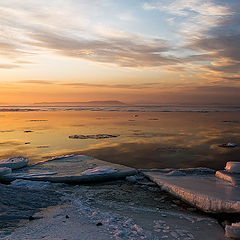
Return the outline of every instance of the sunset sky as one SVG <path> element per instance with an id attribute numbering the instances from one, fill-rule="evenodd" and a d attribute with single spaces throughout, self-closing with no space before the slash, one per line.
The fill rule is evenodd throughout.
<path id="1" fill-rule="evenodd" d="M 199 104 L 218 103 L 236 104 L 240 102 L 240 0 L 234 0 L 76 0 L 0 0 L 0 104 L 29 104 L 37 102 L 62 102 L 118 100 L 131 104 L 195 103 Z"/>

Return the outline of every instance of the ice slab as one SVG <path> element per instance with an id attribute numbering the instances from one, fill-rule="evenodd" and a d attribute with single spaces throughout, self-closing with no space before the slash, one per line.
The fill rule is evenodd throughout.
<path id="1" fill-rule="evenodd" d="M 220 144 L 219 147 L 228 148 L 233 148 L 238 146 L 239 145 L 234 143 L 228 142 L 230 143 Z"/>
<path id="2" fill-rule="evenodd" d="M 233 184 L 235 186 L 240 186 L 240 173 L 233 173 L 222 170 L 218 170 L 220 171 L 217 171 L 215 175 L 219 178 L 229 182 Z"/>
<path id="3" fill-rule="evenodd" d="M 49 182 L 38 181 L 34 181 L 18 179 L 11 182 L 12 187 L 13 186 L 22 188 L 31 189 L 44 189 L 49 187 L 51 183 Z"/>
<path id="4" fill-rule="evenodd" d="M 98 174 L 101 175 L 99 174 L 115 173 L 119 171 L 117 169 L 106 166 L 100 166 L 102 167 L 97 167 L 89 169 L 83 172 L 82 171 L 82 175 L 94 175 Z"/>
<path id="5" fill-rule="evenodd" d="M 22 168 L 28 165 L 28 159 L 21 157 L 13 157 L 15 158 L 11 158 L 3 160 L 0 161 L 0 167 L 5 167 L 13 169 L 13 170 L 16 169 Z"/>
<path id="6" fill-rule="evenodd" d="M 5 176 L 3 175 L 10 174 L 12 172 L 11 169 L 11 168 L 4 167 L 0 167 L 0 177 Z"/>
<path id="7" fill-rule="evenodd" d="M 240 162 L 234 162 L 230 161 L 232 162 L 227 162 L 226 167 L 225 166 L 226 171 L 234 173 L 240 173 Z"/>
<path id="8" fill-rule="evenodd" d="M 37 164 L 8 175 L 4 177 L 5 181 L 12 181 L 18 179 L 22 179 L 40 181 L 44 181 L 64 183 L 81 183 L 103 181 L 113 180 L 118 179 L 124 178 L 127 176 L 134 175 L 138 172 L 134 169 L 121 165 L 111 163 L 96 159 L 88 156 L 80 155 L 69 155 L 66 156 L 54 158 L 45 162 Z"/>
<path id="9" fill-rule="evenodd" d="M 227 225 L 225 228 L 225 235 L 227 238 L 236 239 L 240 239 L 240 222 L 238 223 L 232 223 L 232 225 Z"/>
<path id="10" fill-rule="evenodd" d="M 230 213 L 240 213 L 240 188 L 235 187 L 228 182 L 217 179 L 213 173 L 200 174 L 193 174 L 195 170 L 192 170 L 192 173 L 181 176 L 182 175 L 174 176 L 168 176 L 169 171 L 163 170 L 142 170 L 143 174 L 157 184 L 164 190 L 178 197 L 192 205 L 206 212 L 223 213 L 221 212 Z"/>

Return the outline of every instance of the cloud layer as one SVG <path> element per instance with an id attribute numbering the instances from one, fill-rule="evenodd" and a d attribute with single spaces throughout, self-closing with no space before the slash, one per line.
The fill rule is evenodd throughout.
<path id="1" fill-rule="evenodd" d="M 229 94 L 240 87 L 240 30 L 239 26 L 240 18 L 240 3 L 235 0 L 208 0 L 147 0 L 130 2 L 123 0 L 94 0 L 90 1 L 60 0 L 37 1 L 31 0 L 22 1 L 16 0 L 0 1 L 0 71 L 5 74 L 0 75 L 1 79 L 7 80 L 8 75 L 4 73 L 26 68 L 37 76 L 24 74 L 22 78 L 16 77 L 17 87 L 21 85 L 54 85 L 70 88 L 97 88 L 140 90 L 146 89 L 159 90 L 159 92 L 167 91 L 169 87 L 174 90 L 190 96 L 190 91 L 212 94 L 224 95 L 222 89 L 226 88 Z M 52 79 L 51 74 L 45 78 L 37 74 L 51 70 L 44 68 L 47 64 L 43 64 L 42 56 L 46 59 L 53 57 L 69 63 L 61 66 L 71 75 L 73 61 L 83 61 L 86 65 L 90 63 L 93 70 L 100 66 L 103 76 L 107 67 L 112 69 L 113 80 L 101 83 L 84 81 L 80 71 L 78 77 L 63 79 L 59 72 L 62 83 L 58 82 L 56 76 L 51 82 L 45 79 Z M 133 74 L 139 70 L 145 74 L 138 83 L 138 74 L 133 78 L 135 82 L 126 83 L 125 79 L 120 81 L 119 72 L 126 69 Z M 94 77 L 98 78 L 99 70 Z"/>

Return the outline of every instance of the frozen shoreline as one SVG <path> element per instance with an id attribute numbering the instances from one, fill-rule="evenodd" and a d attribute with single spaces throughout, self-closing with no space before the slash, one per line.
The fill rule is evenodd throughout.
<path id="1" fill-rule="evenodd" d="M 0 238 L 12 240 L 17 239 L 71 239 L 102 239 L 131 240 L 147 239 L 151 240 L 158 239 L 178 239 L 185 240 L 204 239 L 208 240 L 217 239 L 225 239 L 223 226 L 238 222 L 240 218 L 233 217 L 229 214 L 220 219 L 216 213 L 239 213 L 238 207 L 233 209 L 230 200 L 234 200 L 234 206 L 239 203 L 239 189 L 226 182 L 215 177 L 215 171 L 207 168 L 142 170 L 140 172 L 135 169 L 120 165 L 107 162 L 84 155 L 67 155 L 50 159 L 45 162 L 26 167 L 1 176 L 1 181 L 11 182 L 11 186 L 0 184 L 1 198 L 0 202 L 2 211 L 0 221 L 2 225 Z M 212 194 L 215 199 L 208 205 L 194 204 L 196 199 L 201 203 Z M 198 208 L 206 212 L 212 212 L 212 215 L 201 212 Z M 232 194 L 225 196 L 231 188 Z M 221 206 L 229 205 L 229 210 Z M 24 161 L 21 157 L 14 160 Z M 179 195 L 179 188 L 184 193 Z M 193 196 L 189 199 L 189 191 Z"/>
<path id="2" fill-rule="evenodd" d="M 35 239 L 68 239 L 72 240 L 81 239 L 120 239 L 131 239 L 135 240 L 144 239 L 184 239 L 188 240 L 192 239 L 214 239 L 214 235 L 220 239 L 224 239 L 224 230 L 215 219 L 202 214 L 197 210 L 174 198 L 170 195 L 162 191 L 155 185 L 146 179 L 142 179 L 137 183 L 130 182 L 125 180 L 91 185 L 84 185 L 50 184 L 50 187 L 39 190 L 44 196 L 48 188 L 61 196 L 62 201 L 55 206 L 45 208 L 35 214 L 32 221 L 26 219 L 17 224 L 13 233 L 1 239 L 7 239 L 11 240 L 20 239 L 26 240 Z M 19 187 L 19 192 L 23 189 Z"/>

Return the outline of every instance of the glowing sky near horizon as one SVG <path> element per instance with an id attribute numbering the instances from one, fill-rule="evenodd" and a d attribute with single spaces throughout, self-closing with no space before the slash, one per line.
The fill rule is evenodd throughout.
<path id="1" fill-rule="evenodd" d="M 117 0 L 41 0 L 1 0 L 0 5 L 0 104 L 19 104 L 52 101 L 95 101 L 118 100 L 129 103 L 240 103 L 240 0 Z"/>

